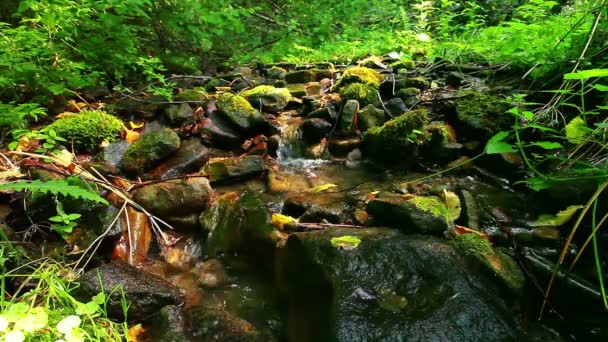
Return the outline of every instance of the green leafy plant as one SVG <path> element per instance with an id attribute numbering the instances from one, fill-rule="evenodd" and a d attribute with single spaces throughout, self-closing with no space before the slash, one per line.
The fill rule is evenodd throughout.
<path id="1" fill-rule="evenodd" d="M 69 179 L 61 179 L 59 180 L 52 180 L 44 182 L 39 180 L 29 181 L 21 181 L 4 184 L 0 184 L 0 190 L 6 190 L 21 191 L 25 190 L 33 192 L 37 192 L 47 194 L 51 194 L 55 196 L 60 195 L 71 197 L 77 199 L 89 200 L 97 203 L 108 204 L 107 200 L 102 197 L 95 192 L 76 185 L 70 184 Z"/>
<path id="2" fill-rule="evenodd" d="M 46 115 L 45 110 L 35 103 L 16 104 L 12 103 L 8 104 L 4 104 L 0 103 L 0 128 L 6 128 L 13 129 L 22 128 L 27 126 L 27 119 L 30 118 L 36 120 Z"/>
<path id="3" fill-rule="evenodd" d="M 57 200 L 56 207 L 57 215 L 55 216 L 49 217 L 49 221 L 51 221 L 53 230 L 57 232 L 62 238 L 66 239 L 73 230 L 77 225 L 77 221 L 81 216 L 81 214 L 75 213 L 68 214 L 64 212 L 62 203 Z"/>
<path id="4" fill-rule="evenodd" d="M 8 146 L 9 150 L 14 150 L 18 147 L 20 139 L 24 137 L 28 139 L 40 140 L 44 142 L 42 144 L 37 150 L 36 148 L 35 152 L 40 153 L 45 153 L 49 152 L 58 153 L 57 146 L 61 143 L 67 142 L 67 140 L 61 137 L 56 133 L 54 129 L 38 130 L 16 129 L 10 132 L 13 140 Z"/>

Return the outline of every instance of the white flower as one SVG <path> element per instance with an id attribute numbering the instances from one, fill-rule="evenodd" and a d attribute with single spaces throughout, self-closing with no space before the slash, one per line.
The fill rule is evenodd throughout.
<path id="1" fill-rule="evenodd" d="M 9 325 L 9 321 L 2 315 L 0 315 L 0 332 L 5 332 L 7 329 Z"/>
<path id="2" fill-rule="evenodd" d="M 72 330 L 75 328 L 79 327 L 81 320 L 79 316 L 74 315 L 70 315 L 61 320 L 57 325 L 57 331 L 65 335 L 72 334 Z"/>
<path id="3" fill-rule="evenodd" d="M 428 42 L 432 39 L 431 38 L 428 34 L 424 33 L 421 33 L 416 35 L 417 39 L 423 42 Z"/>
<path id="4" fill-rule="evenodd" d="M 23 333 L 23 332 L 15 330 L 7 333 L 4 336 L 4 341 L 9 342 L 22 342 L 25 340 L 25 336 Z"/>

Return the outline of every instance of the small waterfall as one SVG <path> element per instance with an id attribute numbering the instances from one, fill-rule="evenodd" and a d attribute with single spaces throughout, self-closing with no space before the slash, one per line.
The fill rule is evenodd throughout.
<path id="1" fill-rule="evenodd" d="M 302 168 L 307 169 L 327 162 L 327 160 L 321 159 L 310 159 L 306 157 L 306 146 L 303 140 L 301 131 L 298 129 L 304 120 L 300 117 L 293 117 L 291 112 L 284 112 L 277 118 L 281 135 L 281 140 L 277 152 L 277 160 L 280 165 L 286 166 L 292 168 Z"/>

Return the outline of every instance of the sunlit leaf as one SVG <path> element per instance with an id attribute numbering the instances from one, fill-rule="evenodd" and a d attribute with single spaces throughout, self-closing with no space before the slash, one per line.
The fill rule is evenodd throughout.
<path id="1" fill-rule="evenodd" d="M 316 193 L 325 191 L 332 188 L 337 187 L 337 184 L 327 183 L 315 187 L 308 190 L 310 192 L 314 192 Z"/>
<path id="2" fill-rule="evenodd" d="M 596 84 L 592 86 L 595 89 L 599 91 L 606 92 L 608 92 L 608 86 L 606 85 L 600 84 Z"/>
<path id="3" fill-rule="evenodd" d="M 297 224 L 298 220 L 290 216 L 285 215 L 277 213 L 273 213 L 271 219 L 271 224 L 281 230 L 283 230 L 284 229 L 286 225 L 292 225 Z"/>
<path id="4" fill-rule="evenodd" d="M 544 149 L 550 150 L 553 149 L 560 148 L 564 147 L 560 144 L 556 142 L 540 141 L 539 142 L 535 142 L 531 143 L 531 145 L 538 146 Z"/>
<path id="5" fill-rule="evenodd" d="M 140 136 L 140 133 L 136 132 L 137 131 L 127 129 L 126 131 L 125 129 L 125 140 L 127 143 L 131 143 L 136 141 L 139 140 Z"/>
<path id="6" fill-rule="evenodd" d="M 331 239 L 331 243 L 334 247 L 349 250 L 355 249 L 361 242 L 361 241 L 358 237 L 354 236 L 350 236 L 346 235 L 348 236 L 336 237 L 335 237 Z"/>
<path id="7" fill-rule="evenodd" d="M 564 75 L 564 79 L 569 80 L 584 80 L 595 77 L 604 77 L 608 76 L 608 69 L 590 69 L 588 70 L 584 70 L 578 71 L 574 73 L 568 73 Z"/>
<path id="8" fill-rule="evenodd" d="M 579 116 L 573 119 L 565 126 L 566 136 L 571 143 L 576 144 L 580 144 L 584 142 L 586 137 L 591 133 L 591 129 L 587 125 L 585 121 Z"/>
<path id="9" fill-rule="evenodd" d="M 542 131 L 547 131 L 557 133 L 559 133 L 559 131 L 554 129 L 537 124 L 531 123 L 530 123 L 526 126 L 529 127 L 541 130 Z"/>
<path id="10" fill-rule="evenodd" d="M 128 329 L 128 342 L 137 342 L 141 341 L 139 337 L 144 331 L 144 329 L 141 324 L 138 324 L 133 326 Z"/>
<path id="11" fill-rule="evenodd" d="M 132 130 L 136 129 L 143 128 L 145 124 L 144 122 L 138 123 L 131 121 L 130 120 L 129 124 Z"/>
<path id="12" fill-rule="evenodd" d="M 554 215 L 547 214 L 543 214 L 538 217 L 538 219 L 529 224 L 534 227 L 541 226 L 560 226 L 568 222 L 578 210 L 584 207 L 581 205 L 573 205 L 575 206 L 570 206 Z"/>
<path id="13" fill-rule="evenodd" d="M 455 193 L 450 191 L 444 190 L 443 193 L 443 199 L 448 210 L 448 218 L 450 221 L 454 221 L 460 217 L 461 211 L 461 203 L 459 197 Z"/>

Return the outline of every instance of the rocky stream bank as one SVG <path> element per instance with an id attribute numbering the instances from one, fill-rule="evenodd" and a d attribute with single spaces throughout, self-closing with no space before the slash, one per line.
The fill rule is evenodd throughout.
<path id="1" fill-rule="evenodd" d="M 128 321 L 142 323 L 151 341 L 538 341 L 599 340 L 608 336 L 596 289 L 580 278 L 559 276 L 547 320 L 536 321 L 543 291 L 566 232 L 555 224 L 538 224 L 538 216 L 556 213 L 572 203 L 549 192 L 535 193 L 512 183 L 525 172 L 521 157 L 514 153 L 483 155 L 485 143 L 493 134 L 512 125 L 512 118 L 504 115 L 511 105 L 508 98 L 520 90 L 497 81 L 491 67 L 441 63 L 422 65 L 386 58 L 367 61 L 357 66 L 309 65 L 279 65 L 237 68 L 224 76 L 180 78 L 173 103 L 147 98 L 117 98 L 109 94 L 91 92 L 89 100 L 107 102 L 107 109 L 125 122 L 134 122 L 127 130 L 137 138 L 116 140 L 99 148 L 101 141 L 89 141 L 87 131 L 63 130 L 59 120 L 54 123 L 57 133 L 67 139 L 76 153 L 72 162 L 123 190 L 138 207 L 108 191 L 100 191 L 111 204 L 91 205 L 78 201 L 64 203 L 65 211 L 82 213 L 82 220 L 66 241 L 42 241 L 48 254 L 58 253 L 74 260 L 102 237 L 100 248 L 80 279 L 83 298 L 120 285 L 130 305 Z M 16 231 L 29 227 L 24 215 L 33 220 L 45 220 L 55 207 L 46 196 L 29 197 L 13 204 L 7 220 Z M 69 167 L 30 161 L 22 171 L 35 179 L 53 179 L 70 174 Z M 109 302 L 109 314 L 118 319 L 123 316 L 119 294 Z"/>

